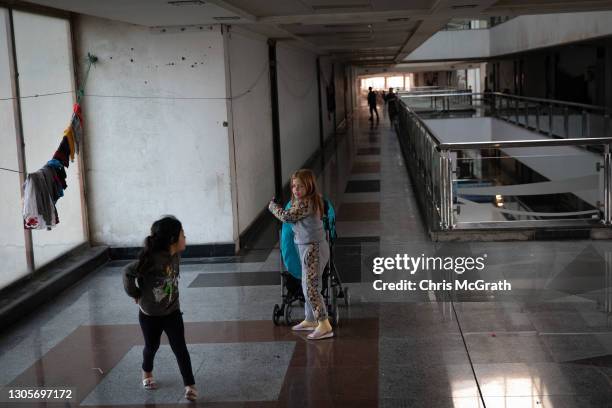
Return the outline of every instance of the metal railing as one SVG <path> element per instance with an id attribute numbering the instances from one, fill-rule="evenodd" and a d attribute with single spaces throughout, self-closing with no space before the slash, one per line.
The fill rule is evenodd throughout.
<path id="1" fill-rule="evenodd" d="M 490 112 L 492 116 L 508 121 L 520 126 L 545 134 L 550 137 L 561 138 L 579 137 L 588 138 L 594 135 L 608 135 L 610 130 L 610 111 L 604 107 L 563 101 L 519 96 L 500 93 L 486 93 L 485 97 L 490 106 Z"/>
<path id="2" fill-rule="evenodd" d="M 446 89 L 434 91 L 400 92 L 398 96 L 413 110 L 420 113 L 431 112 L 442 114 L 458 111 L 476 111 L 481 108 L 484 115 L 492 116 L 548 136 L 552 138 L 569 138 L 576 137 L 585 138 L 609 135 L 612 126 L 610 110 L 604 107 L 556 100 L 518 96 L 495 92 L 475 93 L 464 90 L 452 90 Z"/>
<path id="3" fill-rule="evenodd" d="M 412 109 L 421 112 L 435 112 L 442 113 L 460 110 L 474 110 L 475 107 L 482 106 L 482 103 L 486 101 L 486 95 L 482 93 L 475 93 L 462 89 L 444 89 L 439 91 L 407 92 L 401 92 L 397 95 Z"/>
<path id="4" fill-rule="evenodd" d="M 573 158 L 578 157 L 583 165 L 596 173 L 589 176 L 599 180 L 602 171 L 601 183 L 596 188 L 597 203 L 585 199 L 580 186 L 574 191 L 563 190 L 566 197 L 580 203 L 577 210 L 557 213 L 540 212 L 526 213 L 527 217 L 518 216 L 510 218 L 517 220 L 527 218 L 541 226 L 568 224 L 577 221 L 589 224 L 602 224 L 608 226 L 612 225 L 612 158 L 610 150 L 612 139 L 609 135 L 598 137 L 591 137 L 585 132 L 580 137 L 539 139 L 449 143 L 443 142 L 439 138 L 418 115 L 416 110 L 407 104 L 406 98 L 401 98 L 401 106 L 397 129 L 401 148 L 412 176 L 421 207 L 426 213 L 430 229 L 435 230 L 449 230 L 458 227 L 457 217 L 463 200 L 458 196 L 456 167 L 458 154 L 470 151 L 520 151 L 523 156 L 509 154 L 506 158 L 511 159 L 522 166 L 528 167 L 518 161 L 544 157 L 546 161 L 544 165 L 555 159 L 556 165 L 563 166 L 566 159 L 563 155 L 556 158 L 547 153 L 541 156 L 529 153 L 544 148 L 548 152 L 551 148 L 572 150 Z M 451 98 L 459 96 L 472 96 L 472 102 L 477 98 L 481 101 L 490 101 L 494 96 L 495 112 L 504 115 L 505 100 L 517 100 L 502 94 L 428 94 L 432 98 L 446 98 L 445 107 L 452 106 Z M 533 98 L 522 98 L 532 104 L 536 102 L 546 105 L 561 106 L 563 110 L 570 107 L 584 109 L 589 108 L 588 112 L 603 112 L 602 108 Z M 574 146 L 594 148 L 595 152 L 573 151 Z M 520 212 L 510 209 L 494 209 L 509 214 Z M 510 220 L 505 220 L 507 228 L 520 223 Z M 494 185 L 493 189 L 503 187 L 507 190 L 521 186 L 504 186 Z M 460 223 L 462 228 L 469 228 L 469 223 Z M 478 222 L 479 227 L 485 226 L 486 222 Z M 550 219 L 556 214 L 560 215 L 555 219 Z M 591 155 L 585 160 L 585 154 Z M 494 158 L 499 162 L 500 156 Z M 552 186 L 554 182 L 546 181 Z M 521 221 L 520 225 L 524 226 L 525 222 Z"/>

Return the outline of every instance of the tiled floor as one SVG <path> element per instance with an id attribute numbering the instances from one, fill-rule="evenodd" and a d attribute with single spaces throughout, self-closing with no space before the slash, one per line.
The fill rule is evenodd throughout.
<path id="1" fill-rule="evenodd" d="M 350 288 L 351 306 L 340 308 L 341 322 L 334 339 L 313 343 L 271 322 L 273 305 L 280 302 L 279 251 L 268 233 L 240 257 L 184 260 L 181 270 L 181 306 L 186 324 L 186 334 L 201 395 L 198 406 L 236 407 L 612 407 L 612 258 L 609 241 L 496 242 L 435 244 L 428 239 L 396 139 L 383 115 L 379 124 L 367 122 L 367 114 L 356 118 L 318 180 L 337 208 L 338 239 L 334 248 L 334 260 L 345 284 Z M 121 407 L 170 407 L 182 402 L 180 375 L 168 345 L 164 342 L 156 359 L 155 372 L 162 387 L 154 392 L 144 392 L 139 386 L 139 361 L 143 342 L 138 323 L 137 308 L 122 290 L 121 274 L 124 263 L 114 262 L 105 266 L 2 335 L 0 342 L 0 384 L 10 386 L 74 386 L 78 397 L 68 406 Z M 513 286 L 511 293 L 493 292 L 374 291 L 372 284 L 378 278 L 387 282 L 415 278 L 405 271 L 388 271 L 381 275 L 372 274 L 373 258 L 394 255 L 461 257 L 486 255 L 486 269 L 462 274 L 467 281 L 507 279 Z M 441 282 L 451 276 L 421 270 L 417 278 Z"/>

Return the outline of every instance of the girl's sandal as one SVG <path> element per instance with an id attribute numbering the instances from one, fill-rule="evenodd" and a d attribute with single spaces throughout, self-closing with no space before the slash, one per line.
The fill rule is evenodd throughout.
<path id="1" fill-rule="evenodd" d="M 322 333 L 319 331 L 315 330 L 314 332 L 309 334 L 306 339 L 313 340 L 319 340 L 328 338 L 332 338 L 334 335 L 333 331 L 331 330 L 327 332 Z"/>
<path id="2" fill-rule="evenodd" d="M 196 401 L 198 395 L 196 389 L 192 387 L 188 387 L 188 389 L 186 389 L 184 397 L 188 400 L 194 402 L 192 401 Z"/>
<path id="3" fill-rule="evenodd" d="M 316 323 L 307 323 L 304 321 L 296 325 L 291 328 L 292 331 L 314 331 L 316 327 Z"/>
<path id="4" fill-rule="evenodd" d="M 153 377 L 149 377 L 142 380 L 143 388 L 147 390 L 154 390 L 158 388 L 158 386 L 156 382 Z"/>

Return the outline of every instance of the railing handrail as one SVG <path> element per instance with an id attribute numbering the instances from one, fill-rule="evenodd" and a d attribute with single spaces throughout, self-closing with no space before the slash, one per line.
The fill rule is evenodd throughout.
<path id="1" fill-rule="evenodd" d="M 403 98 L 418 98 L 429 97 L 452 96 L 464 96 L 493 95 L 505 98 L 526 101 L 536 102 L 548 105 L 553 105 L 566 106 L 576 108 L 586 109 L 594 111 L 600 111 L 606 113 L 610 112 L 608 108 L 604 106 L 579 103 L 559 100 L 520 96 L 498 92 L 470 92 L 466 91 L 461 93 L 447 93 L 445 94 L 433 93 L 422 95 L 416 95 L 409 92 L 402 92 L 398 95 Z"/>
<path id="2" fill-rule="evenodd" d="M 442 89 L 436 89 L 416 90 L 409 90 L 411 91 L 404 90 L 398 91 L 398 93 L 405 94 L 409 94 L 430 93 L 442 92 L 459 91 L 468 91 L 466 90 L 454 88 L 444 88 Z"/>
<path id="3" fill-rule="evenodd" d="M 527 147 L 556 146 L 572 146 L 595 145 L 599 145 L 612 144 L 612 137 L 598 137 L 594 138 L 582 138 L 560 139 L 538 139 L 526 140 L 504 141 L 467 142 L 459 142 L 441 143 L 436 147 L 440 150 L 448 150 L 452 149 L 457 150 L 475 149 L 482 148 L 504 148 Z"/>
<path id="4" fill-rule="evenodd" d="M 432 138 L 436 146 L 439 146 L 442 142 L 437 138 L 433 132 L 425 122 L 411 109 L 400 99 L 400 105 L 403 105 L 404 107 L 417 121 L 425 130 L 428 135 Z"/>
<path id="5" fill-rule="evenodd" d="M 395 93 L 399 96 L 410 95 L 416 96 L 429 95 L 429 94 L 434 95 L 438 95 L 444 93 L 451 93 L 458 92 L 455 90 L 450 89 L 452 90 L 438 90 L 416 91 L 399 91 Z"/>
<path id="6" fill-rule="evenodd" d="M 550 127 L 547 138 L 520 140 L 483 141 L 473 142 L 454 142 L 442 143 L 417 112 L 417 110 L 410 107 L 406 98 L 399 98 L 401 109 L 399 124 L 399 137 L 402 151 L 406 159 L 416 158 L 407 162 L 410 172 L 422 182 L 417 184 L 418 198 L 421 203 L 435 217 L 427 217 L 432 220 L 431 226 L 442 231 L 452 229 L 456 226 L 455 205 L 459 200 L 455 200 L 455 176 L 453 152 L 467 149 L 548 147 L 553 146 L 597 146 L 597 149 L 587 149 L 602 155 L 596 158 L 598 171 L 602 170 L 601 159 L 603 159 L 603 198 L 603 212 L 597 209 L 598 205 L 592 205 L 599 216 L 594 217 L 608 227 L 612 226 L 612 137 L 591 137 L 569 138 L 568 125 L 568 108 L 564 108 L 565 138 L 555 138 L 552 131 L 553 109 L 544 109 L 549 116 Z M 582 120 L 582 136 L 591 136 L 587 129 L 588 113 L 583 109 Z M 560 212 L 553 214 L 545 214 L 564 218 L 569 215 L 583 217 L 585 213 L 577 212 L 569 213 Z M 569 105 L 561 101 L 538 100 L 537 98 L 528 98 L 536 102 L 543 102 L 551 106 L 555 103 L 562 105 Z M 608 135 L 610 116 L 606 114 L 604 135 Z M 501 93 L 493 93 L 492 97 L 501 100 L 508 95 Z M 536 122 L 537 132 L 541 133 L 538 117 L 539 107 L 536 111 Z M 481 93 L 466 93 L 470 95 L 481 95 Z M 516 109 L 516 120 L 518 124 L 518 109 Z M 578 104 L 571 104 L 575 106 L 589 106 Z M 537 217 L 540 213 L 531 213 Z M 523 114 L 528 115 L 528 108 Z M 526 127 L 529 128 L 526 116 Z M 441 95 L 436 93 L 433 97 Z M 528 107 L 528 103 L 522 107 Z M 520 104 L 516 103 L 515 108 Z"/>
<path id="7" fill-rule="evenodd" d="M 458 92 L 456 93 L 436 94 L 422 95 L 400 94 L 398 95 L 402 98 L 417 98 L 430 97 L 451 96 L 460 96 L 481 95 L 487 95 L 484 93 L 462 92 Z"/>
<path id="8" fill-rule="evenodd" d="M 422 119 L 419 115 L 400 99 L 400 103 L 416 120 L 425 130 L 427 134 L 434 142 L 438 151 L 452 149 L 461 150 L 481 148 L 497 148 L 551 146 L 573 146 L 596 145 L 612 145 L 612 137 L 577 138 L 557 139 L 559 138 L 547 139 L 521 140 L 509 141 L 495 141 L 473 142 L 461 142 L 443 143 Z M 484 93 L 474 93 L 471 95 L 480 95 Z"/>
<path id="9" fill-rule="evenodd" d="M 539 98 L 533 97 L 528 97 L 508 94 L 497 92 L 489 92 L 488 94 L 505 97 L 505 98 L 536 102 L 537 102 L 549 105 L 561 105 L 579 108 L 585 109 L 596 110 L 607 112 L 608 110 L 605 106 L 593 105 L 579 103 L 559 100 Z"/>

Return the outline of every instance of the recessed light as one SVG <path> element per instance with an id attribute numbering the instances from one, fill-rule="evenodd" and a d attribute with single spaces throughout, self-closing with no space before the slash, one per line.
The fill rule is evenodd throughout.
<path id="1" fill-rule="evenodd" d="M 326 11 L 335 10 L 358 9 L 365 9 L 369 10 L 373 7 L 368 3 L 358 3 L 354 4 L 331 4 L 311 5 L 312 9 L 316 11 L 320 11 L 324 10 Z"/>
<path id="2" fill-rule="evenodd" d="M 466 4 L 462 5 L 454 5 L 450 7 L 453 9 L 463 9 L 474 8 L 478 7 L 478 4 Z"/>
<path id="3" fill-rule="evenodd" d="M 200 6 L 205 5 L 205 2 L 201 0 L 171 0 L 173 1 L 168 1 L 167 4 L 174 6 Z"/>

